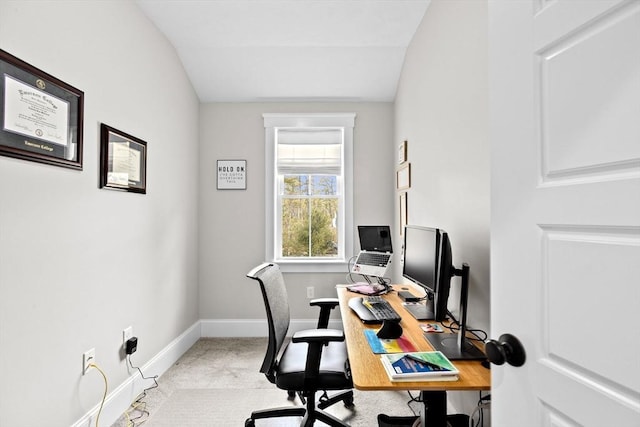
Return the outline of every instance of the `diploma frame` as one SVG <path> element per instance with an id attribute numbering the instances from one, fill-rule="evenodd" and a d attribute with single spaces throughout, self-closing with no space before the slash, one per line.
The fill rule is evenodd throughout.
<path id="1" fill-rule="evenodd" d="M 83 119 L 84 93 L 72 86 L 0 49 L 0 155 L 36 162 L 79 170 L 83 169 Z"/>
<path id="2" fill-rule="evenodd" d="M 102 123 L 100 130 L 100 188 L 104 188 L 146 194 L 146 188 L 147 142 Z"/>

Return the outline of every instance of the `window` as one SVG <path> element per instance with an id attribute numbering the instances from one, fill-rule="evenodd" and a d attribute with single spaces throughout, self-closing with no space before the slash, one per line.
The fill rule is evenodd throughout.
<path id="1" fill-rule="evenodd" d="M 283 271 L 346 271 L 347 254 L 352 252 L 352 233 L 345 232 L 352 229 L 352 143 L 355 114 L 264 114 L 266 134 L 266 205 L 267 209 L 266 228 L 266 259 L 279 263 Z"/>

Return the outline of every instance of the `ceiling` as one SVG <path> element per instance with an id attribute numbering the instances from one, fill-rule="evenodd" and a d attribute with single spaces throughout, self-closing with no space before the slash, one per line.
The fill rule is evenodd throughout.
<path id="1" fill-rule="evenodd" d="M 137 4 L 174 46 L 197 93 L 201 102 L 228 102 L 393 101 L 406 50 L 429 4 L 429 0 L 136 0 Z"/>

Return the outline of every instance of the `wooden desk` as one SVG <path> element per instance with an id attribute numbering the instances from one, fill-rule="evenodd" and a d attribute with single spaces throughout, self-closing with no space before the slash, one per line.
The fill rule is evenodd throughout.
<path id="1" fill-rule="evenodd" d="M 490 389 L 490 370 L 482 366 L 479 361 L 452 361 L 460 372 L 459 381 L 394 382 L 390 381 L 380 361 L 380 355 L 374 354 L 369 345 L 363 331 L 367 328 L 378 329 L 381 325 L 367 325 L 362 323 L 358 317 L 348 306 L 348 300 L 363 295 L 351 292 L 344 288 L 337 289 L 347 348 L 354 386 L 360 390 L 420 390 L 425 402 L 425 413 L 427 405 L 429 410 L 427 414 L 428 424 L 423 419 L 423 425 L 430 427 L 446 427 L 446 391 L 451 390 L 465 391 Z M 415 346 L 418 351 L 429 351 L 434 350 L 425 338 L 419 324 L 424 322 L 419 322 L 408 312 L 404 308 L 396 292 L 390 292 L 385 297 L 402 318 L 401 323 L 404 334 Z M 399 289 L 399 285 L 394 285 L 394 289 Z"/>

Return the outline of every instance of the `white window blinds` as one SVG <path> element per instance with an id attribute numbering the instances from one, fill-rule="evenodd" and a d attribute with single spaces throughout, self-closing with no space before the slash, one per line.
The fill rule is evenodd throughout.
<path id="1" fill-rule="evenodd" d="M 318 174 L 341 175 L 343 160 L 343 128 L 298 129 L 292 128 L 278 128 L 276 132 L 277 151 L 276 160 L 277 171 L 279 175 L 294 174 Z"/>

